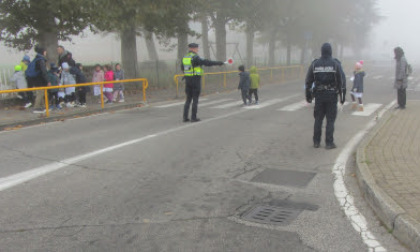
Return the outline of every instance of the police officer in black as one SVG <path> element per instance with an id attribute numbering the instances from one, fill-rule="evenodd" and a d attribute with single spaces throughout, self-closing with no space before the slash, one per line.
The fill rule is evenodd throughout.
<path id="1" fill-rule="evenodd" d="M 183 122 L 189 122 L 190 120 L 188 116 L 191 102 L 192 100 L 192 109 L 191 122 L 197 122 L 201 119 L 197 118 L 198 102 L 199 97 L 201 90 L 201 77 L 204 73 L 202 67 L 203 66 L 223 65 L 225 63 L 221 61 L 213 61 L 202 58 L 198 56 L 198 49 L 199 45 L 195 43 L 188 44 L 189 50 L 188 54 L 184 57 L 182 61 L 181 70 L 183 71 L 186 82 L 185 93 L 186 91 L 186 101 L 184 107 L 183 118 Z"/>
<path id="2" fill-rule="evenodd" d="M 345 99 L 342 95 L 343 90 L 342 87 L 342 73 L 341 64 L 336 59 L 332 58 L 332 46 L 328 43 L 324 43 L 321 49 L 322 56 L 318 59 L 314 60 L 308 70 L 305 83 L 306 89 L 306 98 L 308 102 L 312 102 L 311 88 L 313 83 L 315 83 L 313 98 L 315 98 L 315 104 L 314 115 L 315 119 L 313 140 L 315 149 L 320 147 L 323 120 L 325 116 L 327 121 L 326 130 L 326 149 L 331 149 L 336 148 L 333 137 L 334 129 L 334 125 L 337 113 L 337 107 L 338 97 L 339 95 L 341 104 L 343 104 Z"/>

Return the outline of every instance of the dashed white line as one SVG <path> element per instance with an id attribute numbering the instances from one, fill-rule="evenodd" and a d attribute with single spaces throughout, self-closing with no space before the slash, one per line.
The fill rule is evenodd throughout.
<path id="1" fill-rule="evenodd" d="M 219 109 L 223 109 L 233 107 L 238 106 L 244 103 L 241 101 L 236 101 L 234 102 L 228 103 L 226 104 L 213 107 L 211 108 Z"/>
<path id="2" fill-rule="evenodd" d="M 271 106 L 278 103 L 283 102 L 296 97 L 300 95 L 298 94 L 291 97 L 283 98 L 274 99 L 265 101 L 266 102 L 261 102 L 260 104 L 246 107 L 243 108 L 247 109 L 260 109 L 266 107 Z"/>
<path id="3" fill-rule="evenodd" d="M 225 102 L 233 100 L 231 99 L 219 99 L 221 100 L 210 101 L 212 102 L 202 103 L 198 105 L 201 107 L 208 106 L 216 104 Z"/>
<path id="4" fill-rule="evenodd" d="M 156 106 L 156 108 L 165 108 L 177 106 L 185 104 L 185 101 L 181 102 L 172 103 L 163 105 Z M 207 98 L 204 98 L 200 99 L 200 101 L 204 101 L 208 100 Z"/>
<path id="5" fill-rule="evenodd" d="M 382 106 L 382 104 L 370 103 L 368 104 L 367 104 L 363 107 L 363 111 L 355 111 L 351 114 L 353 115 L 358 116 L 366 116 L 366 117 L 371 115 L 372 114 L 378 109 Z"/>
<path id="6" fill-rule="evenodd" d="M 278 109 L 278 111 L 288 111 L 290 112 L 295 111 L 304 107 L 308 106 L 308 102 L 307 104 L 306 100 L 304 100 L 293 104 L 291 104 L 282 108 Z"/>
<path id="7" fill-rule="evenodd" d="M 363 241 L 368 247 L 370 251 L 387 251 L 370 231 L 366 219 L 355 205 L 353 196 L 348 191 L 345 184 L 346 164 L 352 153 L 354 148 L 355 148 L 365 135 L 375 124 L 375 120 L 372 120 L 365 128 L 354 136 L 345 146 L 336 160 L 332 171 L 335 179 L 333 186 L 335 195 L 347 217 L 351 222 L 354 229 L 360 234 Z M 386 111 L 396 104 L 395 100 L 378 113 L 378 118 L 383 116 Z"/>

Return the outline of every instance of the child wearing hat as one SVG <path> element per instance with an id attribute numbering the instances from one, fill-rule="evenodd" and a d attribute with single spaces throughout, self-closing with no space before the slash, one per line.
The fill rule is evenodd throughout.
<path id="1" fill-rule="evenodd" d="M 358 109 L 358 111 L 364 111 L 362 99 L 363 95 L 364 87 L 363 79 L 366 73 L 362 70 L 362 66 L 361 62 L 357 62 L 355 65 L 354 77 L 352 78 L 353 80 L 353 86 L 351 90 L 351 96 L 353 104 L 352 105 L 352 109 Z M 356 99 L 357 97 L 358 103 L 357 105 Z"/>
<path id="2" fill-rule="evenodd" d="M 26 78 L 21 66 L 20 65 L 16 65 L 14 69 L 15 71 L 13 75 L 11 76 L 10 81 L 15 83 L 17 89 L 27 89 L 27 83 Z M 27 92 L 18 92 L 18 98 L 22 99 L 23 100 L 25 104 L 24 107 L 27 108 L 28 108 L 33 105 L 32 104 L 29 100 L 27 94 Z"/>
<path id="3" fill-rule="evenodd" d="M 76 81 L 74 77 L 70 72 L 70 68 L 69 63 L 65 62 L 61 65 L 63 70 L 61 74 L 61 79 L 60 84 L 63 85 L 72 85 L 76 84 Z M 69 107 L 74 107 L 76 98 L 75 93 L 75 87 L 68 87 L 66 88 L 65 89 L 65 98 L 66 106 Z"/>

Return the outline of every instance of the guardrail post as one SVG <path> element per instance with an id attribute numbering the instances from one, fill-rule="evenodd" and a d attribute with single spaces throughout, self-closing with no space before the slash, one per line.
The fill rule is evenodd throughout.
<path id="1" fill-rule="evenodd" d="M 203 75 L 203 79 L 202 84 L 203 92 L 205 89 L 205 76 L 207 75 Z"/>
<path id="2" fill-rule="evenodd" d="M 176 98 L 180 97 L 179 96 L 179 81 L 178 76 L 175 76 L 176 90 Z"/>
<path id="3" fill-rule="evenodd" d="M 147 101 L 146 96 L 146 90 L 148 87 L 148 81 L 149 80 L 145 79 L 143 81 L 143 102 L 146 102 Z"/>
<path id="4" fill-rule="evenodd" d="M 227 83 L 226 78 L 226 72 L 224 75 L 224 88 L 226 89 L 227 84 L 226 81 Z"/>
<path id="5" fill-rule="evenodd" d="M 46 113 L 46 117 L 49 117 L 50 116 L 49 109 L 49 104 L 48 100 L 49 102 L 48 95 L 48 90 L 46 89 L 44 89 L 45 105 Z"/>
<path id="6" fill-rule="evenodd" d="M 101 102 L 101 107 L 103 110 L 104 106 L 104 96 L 103 98 L 104 92 L 103 91 L 104 85 L 102 82 L 100 85 L 101 98 L 100 96 Z"/>

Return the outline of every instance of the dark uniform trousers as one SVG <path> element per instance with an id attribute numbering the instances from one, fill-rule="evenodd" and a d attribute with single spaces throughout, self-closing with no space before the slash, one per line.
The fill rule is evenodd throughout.
<path id="1" fill-rule="evenodd" d="M 405 108 L 406 104 L 406 89 L 404 88 L 399 88 L 401 89 L 397 89 L 397 99 L 399 107 Z"/>
<path id="2" fill-rule="evenodd" d="M 326 129 L 326 144 L 328 145 L 333 143 L 334 141 L 333 135 L 334 131 L 334 125 L 337 114 L 337 104 L 338 100 L 337 96 L 338 96 L 336 91 L 328 90 L 323 91 L 316 91 L 314 97 L 315 97 L 315 101 L 314 116 L 315 120 L 314 127 L 314 134 L 313 139 L 314 143 L 320 143 L 322 132 L 322 126 L 324 117 L 326 117 L 327 122 Z"/>
<path id="3" fill-rule="evenodd" d="M 199 97 L 201 90 L 201 76 L 187 76 L 186 78 L 185 76 L 186 84 L 185 89 L 186 97 L 186 101 L 184 107 L 183 119 L 188 119 L 190 105 L 192 100 L 192 110 L 191 119 L 194 119 L 193 120 L 197 118 L 198 104 Z"/>

